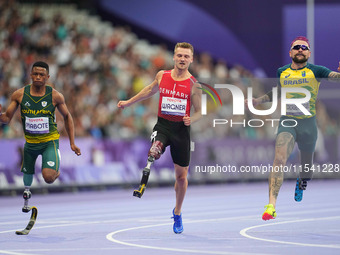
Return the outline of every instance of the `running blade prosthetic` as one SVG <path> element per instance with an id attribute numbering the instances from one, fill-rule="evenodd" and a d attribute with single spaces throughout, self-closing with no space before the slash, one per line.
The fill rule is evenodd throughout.
<path id="1" fill-rule="evenodd" d="M 139 184 L 139 188 L 138 190 L 134 190 L 133 192 L 133 196 L 140 198 L 141 198 L 146 188 L 146 187 L 150 173 L 150 169 L 148 168 L 144 168 L 143 171 L 143 173 L 140 185 Z"/>
<path id="2" fill-rule="evenodd" d="M 31 216 L 28 224 L 24 230 L 20 231 L 19 231 L 14 232 L 18 235 L 28 235 L 30 231 L 33 227 L 35 223 L 37 218 L 37 214 L 38 212 L 37 208 L 33 206 L 34 207 L 29 207 L 29 211 L 32 210 Z"/>

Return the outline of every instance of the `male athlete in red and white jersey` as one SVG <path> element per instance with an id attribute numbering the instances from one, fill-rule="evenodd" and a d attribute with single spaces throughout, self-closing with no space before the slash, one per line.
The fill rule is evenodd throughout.
<path id="1" fill-rule="evenodd" d="M 192 76 L 188 79 L 180 81 L 176 81 L 172 76 L 172 69 L 167 71 L 163 71 L 161 82 L 159 85 L 159 89 L 160 97 L 158 111 L 158 116 L 165 119 L 176 122 L 182 122 L 185 115 L 190 116 L 191 96 L 191 88 L 196 81 L 196 79 Z"/>
<path id="2" fill-rule="evenodd" d="M 118 102 L 117 107 L 122 109 L 140 101 L 147 99 L 158 92 L 160 93 L 158 115 L 158 121 L 154 128 L 151 136 L 152 144 L 148 154 L 148 165 L 143 171 L 143 176 L 140 188 L 134 192 L 134 196 L 141 197 L 144 191 L 152 162 L 160 157 L 169 144 L 174 165 L 176 178 L 175 186 L 176 198 L 176 205 L 173 211 L 174 224 L 173 229 L 175 233 L 182 233 L 183 231 L 181 208 L 184 199 L 188 184 L 187 177 L 190 159 L 190 125 L 201 117 L 201 87 L 187 69 L 193 61 L 194 50 L 192 45 L 185 42 L 176 44 L 174 52 L 174 69 L 166 71 L 163 70 L 158 72 L 153 82 L 140 91 L 138 94 L 128 100 Z M 194 112 L 190 117 L 191 108 L 191 104 L 194 108 Z"/>

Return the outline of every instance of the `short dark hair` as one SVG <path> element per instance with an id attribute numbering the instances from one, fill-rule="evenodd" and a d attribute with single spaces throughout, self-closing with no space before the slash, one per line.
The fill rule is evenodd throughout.
<path id="1" fill-rule="evenodd" d="M 42 61 L 38 61 L 34 63 L 32 67 L 32 71 L 34 67 L 41 67 L 46 69 L 48 74 L 49 74 L 49 68 L 48 64 Z"/>
<path id="2" fill-rule="evenodd" d="M 186 48 L 191 50 L 194 55 L 194 50 L 193 46 L 189 43 L 185 42 L 180 42 L 176 44 L 175 47 L 174 52 L 176 52 L 177 48 Z"/>

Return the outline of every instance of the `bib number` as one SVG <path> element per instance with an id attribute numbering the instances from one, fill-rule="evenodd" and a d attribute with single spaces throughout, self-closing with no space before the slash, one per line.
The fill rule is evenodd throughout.
<path id="1" fill-rule="evenodd" d="M 25 126 L 25 128 L 26 132 L 34 134 L 42 134 L 49 133 L 49 122 L 48 117 L 42 117 L 32 118 L 26 117 Z"/>
<path id="2" fill-rule="evenodd" d="M 181 116 L 185 116 L 187 103 L 187 99 L 182 99 L 167 97 L 163 97 L 162 99 L 161 110 L 162 114 L 173 115 Z"/>
<path id="3" fill-rule="evenodd" d="M 294 104 L 287 104 L 286 113 L 286 115 L 299 116 L 306 115 Z M 302 104 L 304 108 L 306 108 L 309 112 L 310 110 L 310 106 L 309 102 L 307 102 Z"/>

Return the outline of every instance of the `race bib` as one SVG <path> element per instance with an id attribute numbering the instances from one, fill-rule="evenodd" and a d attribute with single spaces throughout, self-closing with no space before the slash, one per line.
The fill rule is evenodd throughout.
<path id="1" fill-rule="evenodd" d="M 286 113 L 286 115 L 299 116 L 306 115 L 294 104 L 287 104 Z M 306 108 L 310 113 L 310 106 L 309 102 L 307 102 L 302 104 L 304 108 Z"/>
<path id="2" fill-rule="evenodd" d="M 185 116 L 187 103 L 187 99 L 182 99 L 167 97 L 163 97 L 162 99 L 161 110 L 162 114 L 175 115 L 181 116 Z"/>
<path id="3" fill-rule="evenodd" d="M 34 134 L 42 134 L 49 133 L 49 121 L 48 117 L 42 117 L 30 118 L 26 116 L 25 127 L 26 132 Z"/>

